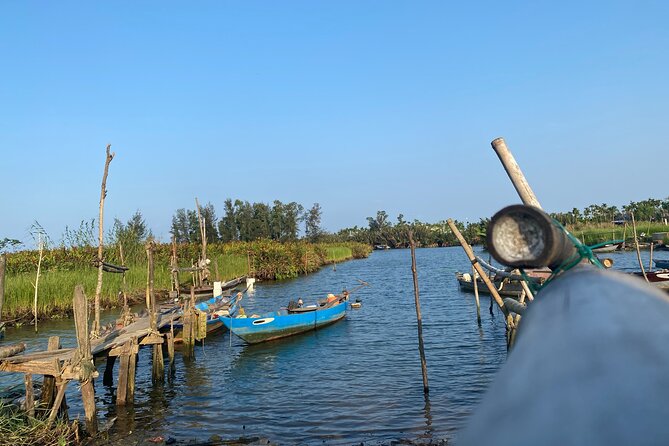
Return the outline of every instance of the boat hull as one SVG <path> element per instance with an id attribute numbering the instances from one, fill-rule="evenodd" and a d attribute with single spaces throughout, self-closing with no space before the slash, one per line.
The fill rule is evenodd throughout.
<path id="1" fill-rule="evenodd" d="M 345 301 L 331 307 L 302 313 L 289 313 L 284 311 L 267 314 L 257 318 L 232 318 L 223 316 L 218 319 L 233 333 L 248 343 L 253 344 L 282 338 L 318 329 L 336 322 L 345 317 L 346 307 Z"/>

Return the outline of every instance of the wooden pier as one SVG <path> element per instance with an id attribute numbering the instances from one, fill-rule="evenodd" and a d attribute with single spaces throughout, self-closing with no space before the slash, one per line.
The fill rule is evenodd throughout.
<path id="1" fill-rule="evenodd" d="M 118 326 L 94 338 L 89 321 L 88 300 L 81 286 L 75 288 L 73 299 L 74 319 L 77 347 L 61 348 L 59 336 L 49 338 L 46 350 L 23 354 L 26 347 L 23 343 L 0 348 L 0 372 L 23 373 L 26 390 L 26 408 L 29 414 L 47 416 L 50 423 L 60 415 L 66 417 L 65 391 L 70 381 L 79 381 L 88 433 L 93 435 L 98 431 L 93 380 L 100 377 L 94 362 L 106 362 L 103 378 L 104 385 L 113 385 L 113 372 L 117 358 L 119 362 L 116 392 L 116 404 L 120 406 L 133 403 L 134 399 L 137 357 L 141 346 L 153 346 L 152 359 L 152 379 L 154 383 L 164 381 L 165 371 L 163 352 L 164 345 L 168 353 L 169 373 L 173 373 L 175 367 L 174 358 L 174 333 L 172 327 L 178 319 L 183 321 L 184 356 L 190 358 L 194 356 L 195 337 L 202 337 L 195 328 L 204 321 L 198 320 L 207 314 L 196 310 L 194 304 L 194 293 L 181 304 L 157 305 L 151 284 L 149 288 L 148 314 L 124 326 Z M 34 375 L 43 375 L 42 393 L 37 400 L 34 394 Z M 223 288 L 228 289 L 245 281 L 240 278 L 222 284 Z"/>

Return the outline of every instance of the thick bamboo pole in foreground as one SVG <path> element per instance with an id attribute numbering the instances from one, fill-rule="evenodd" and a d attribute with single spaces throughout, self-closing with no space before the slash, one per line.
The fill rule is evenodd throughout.
<path id="1" fill-rule="evenodd" d="M 506 145 L 504 139 L 500 137 L 492 141 L 491 144 L 507 173 L 523 203 L 524 204 L 540 208 L 542 208 L 537 198 L 516 161 L 513 155 Z"/>

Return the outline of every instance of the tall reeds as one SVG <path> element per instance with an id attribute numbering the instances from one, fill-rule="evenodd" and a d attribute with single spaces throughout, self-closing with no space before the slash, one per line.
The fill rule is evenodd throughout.
<path id="1" fill-rule="evenodd" d="M 324 265 L 354 258 L 363 258 L 369 255 L 371 248 L 367 245 L 356 243 L 313 244 L 305 242 L 278 243 L 274 241 L 261 240 L 252 242 L 215 243 L 208 246 L 208 256 L 212 263 L 216 262 L 219 278 L 223 281 L 248 274 L 250 259 L 255 277 L 261 280 L 279 280 L 293 278 L 305 272 L 305 255 L 308 259 L 307 273 L 314 272 Z M 59 248 L 44 251 L 41 264 L 40 291 L 37 312 L 39 318 L 59 317 L 70 312 L 72 302 L 71 295 L 75 285 L 82 284 L 85 290 L 94 291 L 97 283 L 97 271 L 92 264 L 97 255 L 95 247 L 70 249 Z M 8 254 L 5 290 L 5 318 L 10 320 L 29 315 L 33 303 L 33 286 L 39 255 L 38 251 L 23 251 Z M 123 247 L 125 257 L 121 263 L 119 247 L 111 246 L 105 249 L 104 258 L 110 263 L 128 266 L 125 288 L 131 301 L 140 302 L 143 298 L 147 280 L 146 257 L 142 250 Z M 157 244 L 155 250 L 155 290 L 170 290 L 171 277 L 170 257 L 172 248 L 170 244 Z M 122 274 L 105 273 L 101 294 L 101 304 L 105 307 L 121 307 L 123 302 L 118 293 L 124 289 Z M 197 261 L 202 247 L 198 244 L 177 244 L 179 266 L 186 267 Z M 180 273 L 179 281 L 183 284 L 193 283 L 190 273 Z"/>

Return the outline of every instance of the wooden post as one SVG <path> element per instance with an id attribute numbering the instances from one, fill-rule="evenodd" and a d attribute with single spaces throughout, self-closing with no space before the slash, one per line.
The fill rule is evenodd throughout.
<path id="1" fill-rule="evenodd" d="M 653 268 L 653 250 L 654 242 L 655 241 L 651 240 L 650 247 L 650 251 L 649 268 L 649 272 L 652 272 Z"/>
<path id="2" fill-rule="evenodd" d="M 424 390 L 425 394 L 429 393 L 429 389 L 428 380 L 426 360 L 424 351 L 424 347 L 422 331 L 422 319 L 419 296 L 419 291 L 415 252 L 415 243 L 413 239 L 413 235 L 411 230 L 409 230 L 408 235 L 410 243 L 411 253 L 411 261 L 412 259 L 411 268 L 412 272 L 414 289 L 415 305 L 417 320 L 417 325 L 419 348 L 421 363 L 422 375 Z"/>
<path id="3" fill-rule="evenodd" d="M 541 206 L 536 196 L 527 181 L 523 173 L 509 149 L 507 147 L 503 138 L 497 138 L 490 143 L 498 156 L 501 162 L 523 203 L 524 204 L 541 208 Z"/>
<path id="4" fill-rule="evenodd" d="M 126 271 L 124 270 L 122 274 L 122 285 L 123 301 L 124 325 L 125 327 L 129 315 L 130 311 L 128 304 L 127 297 Z M 119 245 L 119 252 L 120 256 L 121 266 L 125 266 L 124 258 L 124 254 L 122 245 L 119 241 L 118 247 Z"/>
<path id="5" fill-rule="evenodd" d="M 206 230 L 204 220 L 201 215 L 200 206 L 197 197 L 195 199 L 198 218 L 200 232 L 202 243 L 201 241 L 202 246 L 202 250 L 201 255 L 203 261 L 207 259 L 207 249 Z"/>
<path id="6" fill-rule="evenodd" d="M 78 356 L 81 361 L 81 366 L 82 374 L 80 378 L 82 398 L 84 407 L 87 430 L 94 436 L 97 432 L 97 418 L 95 404 L 95 395 L 92 372 L 95 369 L 91 349 L 90 339 L 88 331 L 88 305 L 82 285 L 76 285 L 74 293 L 74 312 L 75 326 L 78 348 Z"/>
<path id="7" fill-rule="evenodd" d="M 147 244 L 148 270 L 148 291 L 150 306 L 150 328 L 153 333 L 157 333 L 157 315 L 158 311 L 155 300 L 154 277 L 155 266 L 154 265 L 154 243 L 151 239 Z M 164 382 L 164 363 L 161 344 L 153 344 L 152 365 L 152 379 L 153 383 Z"/>
<path id="8" fill-rule="evenodd" d="M 35 406 L 34 389 L 33 384 L 32 375 L 27 372 L 24 376 L 24 380 L 26 392 L 25 404 L 25 408 L 27 412 L 30 417 L 35 417 Z"/>
<path id="9" fill-rule="evenodd" d="M 480 328 L 481 325 L 480 302 L 479 298 L 479 294 L 477 280 L 477 274 L 476 270 L 472 265 L 472 277 L 474 289 L 475 298 L 477 315 L 477 323 Z"/>
<path id="10" fill-rule="evenodd" d="M 103 376 L 103 386 L 113 386 L 113 371 L 116 360 L 116 356 L 107 355 L 105 370 Z"/>
<path id="11" fill-rule="evenodd" d="M 63 404 L 65 397 L 65 391 L 69 380 L 60 380 L 56 383 L 58 389 L 48 420 L 48 425 L 52 424 L 56 417 L 62 404 Z"/>
<path id="12" fill-rule="evenodd" d="M 179 289 L 178 266 L 176 240 L 175 235 L 172 238 L 172 255 L 171 262 L 172 272 L 171 270 L 172 278 L 172 290 L 178 293 Z"/>
<path id="13" fill-rule="evenodd" d="M 633 212 L 630 212 L 630 214 L 632 221 L 634 239 L 637 256 L 638 262 L 641 269 L 642 274 L 647 283 L 648 281 L 649 283 L 643 264 L 641 257 L 638 239 L 637 236 L 636 225 L 634 216 Z"/>
<path id="14" fill-rule="evenodd" d="M 39 404 L 40 412 L 45 413 L 51 408 L 54 402 L 56 390 L 56 378 L 52 376 L 46 375 L 43 377 L 42 391 Z M 60 349 L 60 340 L 58 336 L 51 336 L 48 341 L 47 351 L 54 351 Z M 56 371 L 60 369 L 60 363 L 58 359 L 53 359 Z"/>
<path id="15" fill-rule="evenodd" d="M 194 287 L 191 287 L 190 299 L 184 307 L 182 335 L 184 347 L 184 358 L 188 359 L 192 359 L 194 355 L 194 323 L 195 325 L 194 314 L 192 310 L 194 302 Z"/>
<path id="16" fill-rule="evenodd" d="M 6 262 L 6 253 L 1 253 L 0 256 L 0 323 L 2 320 L 2 311 L 4 303 L 4 288 L 5 290 L 4 284 L 5 280 Z"/>
<path id="17" fill-rule="evenodd" d="M 94 335 L 99 334 L 101 328 L 100 321 L 100 301 L 102 289 L 103 263 L 103 217 L 104 201 L 107 194 L 106 186 L 106 182 L 108 174 L 109 165 L 115 155 L 114 153 L 110 153 L 110 147 L 109 143 L 106 148 L 106 157 L 102 181 L 99 205 L 99 221 L 98 242 L 99 240 L 97 257 L 98 265 L 98 273 L 96 291 L 94 304 L 95 306 L 95 317 L 92 331 Z"/>
<path id="18" fill-rule="evenodd" d="M 174 335 L 172 330 L 166 334 L 167 346 L 168 358 L 169 362 L 168 369 L 168 379 L 172 379 L 175 372 L 174 351 Z"/>
<path id="19" fill-rule="evenodd" d="M 150 316 L 150 329 L 157 332 L 157 314 L 155 301 L 154 282 L 154 274 L 155 270 L 154 263 L 154 242 L 151 240 L 146 243 L 146 251 L 148 263 L 147 272 L 147 305 Z"/>
<path id="20" fill-rule="evenodd" d="M 127 402 L 132 404 L 134 401 L 135 385 L 136 367 L 138 352 L 138 341 L 136 337 L 131 340 L 131 346 L 132 348 L 130 356 L 129 354 L 128 372 L 127 395 Z"/>
<path id="21" fill-rule="evenodd" d="M 117 390 L 116 404 L 120 406 L 125 405 L 127 401 L 128 390 L 129 386 L 129 368 L 130 358 L 134 355 L 132 339 L 124 344 L 120 354 L 119 375 Z"/>
<path id="22" fill-rule="evenodd" d="M 508 316 L 508 312 L 497 290 L 483 270 L 476 258 L 471 248 L 451 219 L 448 219 L 447 222 L 451 230 L 457 238 L 468 257 L 474 268 L 488 288 L 493 298 L 506 317 Z"/>

